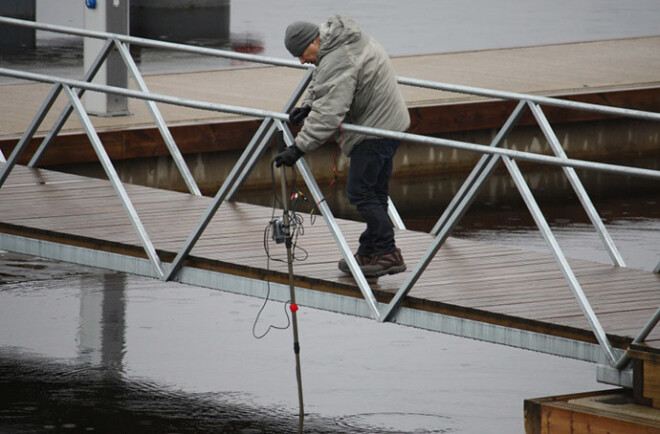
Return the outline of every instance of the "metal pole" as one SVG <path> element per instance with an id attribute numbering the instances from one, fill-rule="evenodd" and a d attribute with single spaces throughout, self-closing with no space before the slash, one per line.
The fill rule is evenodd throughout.
<path id="1" fill-rule="evenodd" d="M 23 135 L 13 150 L 8 159 L 0 171 L 0 188 L 1 188 L 16 163 L 29 144 L 29 143 L 57 98 L 62 89 L 62 85 L 60 83 L 56 83 L 51 89 L 45 100 Z"/>
<path id="2" fill-rule="evenodd" d="M 262 139 L 257 149 L 250 160 L 247 164 L 229 193 L 228 200 L 233 197 L 238 189 L 242 186 L 254 167 L 257 161 L 263 153 L 266 146 L 272 137 L 275 130 L 275 126 L 270 124 L 273 120 L 269 118 L 263 121 L 257 133 L 253 136 L 252 140 L 257 140 L 260 135 L 266 127 L 270 126 L 266 134 Z M 288 114 L 300 98 L 311 81 L 313 70 L 309 69 L 298 84 L 296 88 L 285 104 L 282 111 Z"/>
<path id="3" fill-rule="evenodd" d="M 60 114 L 60 115 L 47 135 L 44 139 L 28 164 L 29 167 L 36 167 L 42 159 L 53 140 L 57 136 L 68 119 L 73 110 L 70 100 Z M 108 40 L 99 52 L 96 58 L 92 63 L 83 77 L 83 81 L 87 82 L 91 82 L 100 68 L 112 47 L 112 41 Z M 86 90 L 84 89 L 78 89 L 77 94 L 80 99 Z"/>
<path id="4" fill-rule="evenodd" d="M 184 160 L 183 156 L 178 148 L 170 131 L 166 124 L 164 119 L 154 101 L 145 100 L 146 104 L 169 151 L 181 175 L 191 194 L 198 196 L 202 196 L 201 192 L 198 187 Z M 121 42 L 114 40 L 114 43 L 133 78 L 138 88 L 142 91 L 148 93 L 149 91 L 145 82 L 127 47 Z"/>
<path id="5" fill-rule="evenodd" d="M 110 33 L 127 35 L 129 31 L 129 0 L 95 0 L 96 8 L 84 7 L 84 27 Z M 103 116 L 118 116 L 129 115 L 128 100 L 125 96 L 102 93 L 91 92 L 86 94 L 83 102 L 87 113 Z M 126 67 L 118 52 L 111 51 L 94 79 L 96 83 L 128 88 L 128 77 Z M 86 70 L 103 45 L 110 37 L 104 38 L 83 38 L 83 63 Z"/>
<path id="6" fill-rule="evenodd" d="M 480 188 L 493 171 L 499 161 L 500 157 L 495 155 L 483 155 L 480 160 L 459 190 L 431 232 L 436 237 L 418 263 L 389 303 L 382 315 L 380 321 L 383 322 L 388 321 L 430 263 L 471 204 Z M 523 112 L 525 105 L 522 101 L 516 107 L 496 136 L 490 146 L 500 146 Z"/>
<path id="7" fill-rule="evenodd" d="M 285 171 L 284 165 L 280 170 L 281 176 L 282 202 L 283 210 L 283 217 L 287 258 L 290 295 L 291 302 L 290 307 L 292 315 L 293 343 L 296 365 L 296 376 L 298 389 L 299 409 L 299 420 L 298 433 L 303 433 L 304 411 L 301 369 L 300 356 L 300 348 L 298 331 L 297 312 L 298 308 L 295 297 L 295 287 L 293 267 L 292 238 L 290 225 L 291 221 L 288 211 L 288 200 Z"/>
<path id="8" fill-rule="evenodd" d="M 317 207 L 320 211 L 328 228 L 348 265 L 357 284 L 375 319 L 379 320 L 380 314 L 376 300 L 370 287 L 342 233 L 326 201 L 322 200 L 323 196 L 304 158 L 300 158 L 296 163 L 296 167 L 301 174 L 315 202 Z M 293 145 L 293 137 L 291 132 L 288 127 L 281 122 L 276 121 L 284 133 L 284 138 L 288 146 Z"/>
<path id="9" fill-rule="evenodd" d="M 565 166 L 660 180 L 660 171 L 656 170 L 646 169 L 551 156 L 488 146 L 458 141 L 385 130 L 348 124 L 343 124 L 345 131 L 443 147 L 487 154 L 495 154 L 509 157 L 513 159 L 534 162 L 556 166 Z M 124 95 L 134 98 L 166 103 L 187 107 L 265 118 L 270 117 L 284 121 L 288 120 L 288 115 L 284 113 L 223 104 L 204 102 L 109 86 L 103 86 L 76 80 L 18 71 L 0 67 L 0 75 L 3 75 L 42 82 L 59 83 L 73 87 Z"/>
<path id="10" fill-rule="evenodd" d="M 393 202 L 388 195 L 388 215 L 394 227 L 401 230 L 405 230 L 406 228 L 404 223 Z"/>
<path id="11" fill-rule="evenodd" d="M 621 267 L 626 267 L 625 262 L 621 254 L 617 248 L 608 231 L 589 197 L 589 196 L 576 173 L 575 169 L 568 167 L 561 167 L 564 173 L 576 194 L 583 207 L 614 264 Z M 542 110 L 538 104 L 531 102 L 527 102 L 530 108 L 555 155 L 561 158 L 567 158 L 567 156 Z"/>
<path id="12" fill-rule="evenodd" d="M 151 261 L 156 271 L 157 277 L 162 278 L 164 274 L 162 264 L 152 243 L 130 199 L 119 178 L 117 173 L 100 140 L 78 96 L 65 84 L 64 89 L 71 101 L 75 111 L 78 116 L 107 175 L 116 193 L 128 215 L 141 241 L 147 255 Z"/>
<path id="13" fill-rule="evenodd" d="M 602 348 L 605 352 L 612 366 L 615 365 L 618 359 L 608 338 L 580 285 L 552 232 L 521 173 L 515 161 L 507 157 L 503 157 L 503 160 L 532 215 L 541 233 L 549 247 L 577 302 Z"/>

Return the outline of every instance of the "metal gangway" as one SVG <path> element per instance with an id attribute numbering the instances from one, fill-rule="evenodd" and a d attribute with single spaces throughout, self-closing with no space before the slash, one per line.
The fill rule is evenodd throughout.
<path id="1" fill-rule="evenodd" d="M 104 40 L 103 48 L 81 80 L 0 68 L 0 75 L 54 85 L 9 157 L 0 154 L 0 189 L 61 93 L 65 94 L 68 103 L 30 161 L 28 167 L 38 167 L 41 158 L 73 112 L 78 116 L 107 176 L 131 221 L 151 264 L 151 276 L 164 280 L 176 280 L 180 274 L 185 260 L 224 201 L 230 200 L 245 181 L 277 131 L 281 131 L 288 146 L 293 144 L 293 136 L 287 124 L 288 115 L 311 81 L 314 68 L 294 61 L 151 40 L 117 34 L 98 32 L 0 17 L 0 24 L 24 26 L 36 29 Z M 402 302 L 431 262 L 475 199 L 476 195 L 501 161 L 504 165 L 525 202 L 602 350 L 603 357 L 597 357 L 598 361 L 604 362 L 602 378 L 615 384 L 630 385 L 632 376 L 621 375 L 627 368 L 629 360 L 624 351 L 613 347 L 519 168 L 517 162 L 524 161 L 561 167 L 615 266 L 622 267 L 626 265 L 574 169 L 580 169 L 645 178 L 654 181 L 660 181 L 660 171 L 568 158 L 542 107 L 547 106 L 660 122 L 660 114 L 565 100 L 555 98 L 398 77 L 399 84 L 496 99 L 517 101 L 517 105 L 488 146 L 466 142 L 344 124 L 344 130 L 414 143 L 479 153 L 482 157 L 432 229 L 433 241 L 389 303 L 383 305 L 377 301 L 367 280 L 362 273 L 304 158 L 295 164 L 315 201 L 331 235 L 347 262 L 372 317 L 380 322 L 395 321 Z M 222 184 L 194 230 L 171 262 L 166 264 L 161 260 L 106 151 L 81 101 L 81 97 L 87 91 L 103 92 L 145 101 L 154 120 L 191 194 L 199 196 L 200 192 L 156 104 L 160 103 L 246 116 L 262 119 L 261 125 Z M 280 112 L 180 98 L 150 92 L 128 48 L 129 44 L 306 70 L 306 74 Z M 532 113 L 554 153 L 549 155 L 514 150 L 501 147 L 526 109 Z M 100 85 L 91 81 L 112 50 L 118 50 L 138 90 Z M 634 338 L 634 343 L 643 342 L 660 319 L 660 307 Z M 395 228 L 404 229 L 404 224 L 390 199 L 389 213 Z M 491 336 L 487 340 L 503 343 L 512 343 L 504 336 Z M 570 355 L 562 349 L 547 351 L 553 354 Z M 538 345 L 519 345 L 543 351 Z M 654 272 L 660 273 L 660 262 Z"/>

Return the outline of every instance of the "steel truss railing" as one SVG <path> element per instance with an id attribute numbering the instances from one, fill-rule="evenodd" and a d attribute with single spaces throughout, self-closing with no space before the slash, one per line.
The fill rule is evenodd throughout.
<path id="1" fill-rule="evenodd" d="M 293 136 L 285 123 L 288 119 L 287 113 L 297 102 L 311 79 L 312 68 L 309 70 L 281 112 L 253 109 L 243 107 L 197 101 L 150 93 L 126 47 L 129 43 L 290 67 L 303 68 L 299 63 L 265 57 L 149 40 L 127 36 L 47 25 L 0 17 L 0 23 L 28 26 L 38 29 L 106 39 L 104 47 L 81 81 L 0 68 L 0 75 L 54 84 L 52 89 L 7 161 L 0 152 L 0 161 L 6 162 L 0 173 L 0 188 L 63 89 L 70 101 L 29 164 L 35 166 L 72 111 L 78 115 L 107 175 L 124 206 L 158 275 L 165 280 L 174 279 L 182 264 L 225 199 L 230 199 L 243 183 L 262 154 L 276 129 L 282 131 L 288 145 L 293 144 Z M 168 267 L 162 264 L 139 218 L 80 101 L 80 96 L 87 90 L 110 93 L 146 101 L 163 137 L 185 179 L 187 170 L 155 102 L 262 118 L 263 122 L 215 196 L 196 228 Z M 436 89 L 500 99 L 517 100 L 518 104 L 489 146 L 345 124 L 346 131 L 397 139 L 424 144 L 482 153 L 482 157 L 431 231 L 435 238 L 427 251 L 382 313 L 371 290 L 321 193 L 304 159 L 300 159 L 296 164 L 319 208 L 329 229 L 340 249 L 374 317 L 380 321 L 391 320 L 395 312 L 471 204 L 480 189 L 501 159 L 521 194 L 579 305 L 612 366 L 621 369 L 628 363 L 626 357 L 617 358 L 616 353 L 565 257 L 517 165 L 517 160 L 561 166 L 615 265 L 626 266 L 575 172 L 576 168 L 600 171 L 660 180 L 660 171 L 579 160 L 568 158 L 541 108 L 545 105 L 656 121 L 660 121 L 660 114 L 563 100 L 547 97 L 492 90 L 399 77 L 400 84 Z M 525 109 L 531 110 L 555 156 L 505 149 L 500 147 Z M 138 91 L 90 83 L 113 46 L 120 52 L 137 85 Z M 660 307 L 633 341 L 642 342 L 660 319 Z M 390 200 L 390 216 L 397 227 L 404 228 L 403 223 Z M 186 181 L 192 194 L 199 194 L 191 175 Z M 660 263 L 655 271 L 660 271 Z"/>

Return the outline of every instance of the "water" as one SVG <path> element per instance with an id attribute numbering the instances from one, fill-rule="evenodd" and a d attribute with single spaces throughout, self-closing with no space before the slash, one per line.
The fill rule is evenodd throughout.
<path id="1" fill-rule="evenodd" d="M 298 410 L 290 330 L 272 332 L 259 341 L 251 333 L 261 300 L 194 287 L 0 252 L 0 431 L 6 433 L 81 432 L 144 432 L 275 433 L 296 432 Z M 586 391 L 606 387 L 595 382 L 595 366 L 582 362 L 305 308 L 299 312 L 303 381 L 306 409 L 306 433 L 514 433 L 523 431 L 522 403 L 525 398 Z M 264 55 L 288 57 L 280 41 L 286 24 L 298 18 L 319 22 L 335 11 L 350 14 L 394 56 L 656 35 L 660 4 L 654 0 L 628 2 L 593 0 L 550 2 L 522 0 L 500 1 L 354 1 L 312 2 L 240 0 L 232 3 L 232 32 L 237 39 L 248 37 L 262 41 Z M 629 265 L 650 271 L 660 259 L 660 220 L 657 185 L 645 190 L 627 188 L 628 193 L 595 195 L 595 202 Z M 519 200 L 500 197 L 483 197 L 460 223 L 456 236 L 541 250 L 546 248 Z M 0 65 L 62 75 L 81 76 L 80 40 L 39 33 L 39 49 L 14 57 L 0 57 Z M 567 255 L 601 261 L 608 261 L 579 209 L 563 196 L 560 200 L 544 200 L 543 205 Z M 447 184 L 425 181 L 393 185 L 393 195 L 409 228 L 429 229 L 447 202 Z M 140 67 L 147 73 L 232 67 L 231 63 L 143 50 Z M 54 1 L 39 0 L 38 20 L 78 26 L 82 20 L 76 0 Z M 256 329 L 262 333 L 269 324 L 286 324 L 282 304 L 270 302 Z M 339 188 L 332 207 L 340 208 L 345 201 Z"/>
<path id="2" fill-rule="evenodd" d="M 0 252 L 0 433 L 75 432 L 283 433 L 296 432 L 297 400 L 291 330 L 272 330 L 263 340 L 252 337 L 264 333 L 270 325 L 283 326 L 287 323 L 283 304 L 270 301 L 258 323 L 254 324 L 263 301 L 259 299 L 47 260 Z M 307 433 L 523 433 L 522 405 L 523 399 L 609 388 L 595 381 L 595 366 L 578 361 L 303 307 L 298 313 Z M 650 270 L 660 258 L 660 211 L 655 194 L 604 199 L 595 196 L 597 206 L 630 266 Z M 508 198 L 497 195 L 467 214 L 456 233 L 462 237 L 538 250 L 545 248 L 524 209 Z M 548 217 L 568 255 L 607 261 L 592 231 L 584 222 L 578 207 L 561 202 L 549 208 Z M 434 211 L 414 212 L 415 219 L 404 218 L 409 227 L 429 228 L 435 221 Z M 425 190 L 402 202 L 424 203 Z"/>
<path id="3" fill-rule="evenodd" d="M 252 337 L 252 328 L 262 300 L 195 287 L 2 253 L 0 295 L 0 431 L 4 433 L 45 432 L 194 432 L 277 433 L 296 432 L 297 400 L 290 330 L 272 331 L 260 341 Z M 603 388 L 595 382 L 595 367 L 585 363 L 358 318 L 304 308 L 299 311 L 299 319 L 304 396 L 307 416 L 306 433 L 439 433 L 522 432 L 522 399 Z M 263 333 L 269 324 L 286 325 L 281 303 L 269 303 L 256 329 Z"/>

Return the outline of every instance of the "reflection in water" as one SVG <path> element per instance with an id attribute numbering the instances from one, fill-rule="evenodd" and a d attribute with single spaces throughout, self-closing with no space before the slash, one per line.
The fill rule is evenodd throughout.
<path id="1" fill-rule="evenodd" d="M 295 431 L 295 418 L 288 418 L 269 409 L 253 408 L 230 393 L 189 394 L 178 392 L 168 392 L 157 385 L 137 382 L 125 382 L 115 379 L 116 369 L 107 366 L 91 367 L 76 366 L 47 359 L 28 357 L 21 353 L 13 353 L 0 349 L 0 431 L 5 434 L 56 432 L 139 433 L 283 433 Z M 325 433 L 338 432 L 331 428 L 318 428 L 313 420 L 309 432 Z M 366 432 L 359 429 L 353 432 Z"/>
<path id="2" fill-rule="evenodd" d="M 125 275 L 120 273 L 109 273 L 103 275 L 103 288 L 98 288 L 94 283 L 90 284 L 85 279 L 81 279 L 81 295 L 80 302 L 81 306 L 79 338 L 79 350 L 81 362 L 94 366 L 111 368 L 107 372 L 121 373 L 125 342 L 124 332 L 125 328 Z"/>

